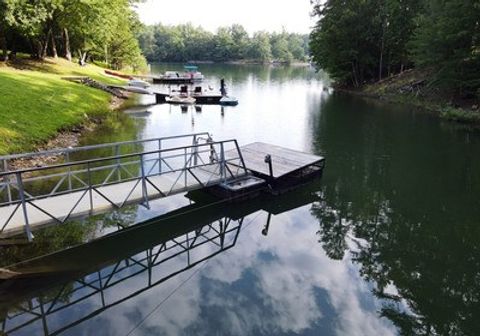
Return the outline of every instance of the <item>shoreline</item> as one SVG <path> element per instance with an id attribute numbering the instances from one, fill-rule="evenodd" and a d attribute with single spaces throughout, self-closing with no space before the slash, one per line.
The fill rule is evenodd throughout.
<path id="1" fill-rule="evenodd" d="M 212 61 L 202 61 L 190 60 L 182 63 L 188 64 L 195 64 L 202 65 L 217 64 L 240 65 L 248 65 L 283 66 L 306 67 L 311 65 L 309 62 L 293 61 L 290 63 L 279 61 L 270 61 L 266 62 L 258 61 L 240 60 L 224 61 L 220 62 Z M 183 64 L 180 62 L 150 62 L 149 60 L 149 64 Z"/>
<path id="2" fill-rule="evenodd" d="M 449 99 L 448 95 L 442 95 L 437 92 L 433 94 L 424 89 L 428 78 L 425 74 L 418 73 L 414 70 L 407 70 L 402 74 L 391 77 L 378 82 L 364 85 L 358 88 L 340 87 L 333 87 L 335 91 L 354 95 L 360 97 L 376 100 L 391 104 L 401 104 L 420 109 L 437 117 L 443 120 L 476 126 L 480 126 L 480 111 L 478 101 L 472 100 L 463 100 L 452 102 L 453 98 Z"/>
<path id="3" fill-rule="evenodd" d="M 44 143 L 36 145 L 34 151 L 29 153 L 32 153 L 78 146 L 80 139 L 89 132 L 92 132 L 103 123 L 107 115 L 105 115 L 98 117 L 87 117 L 79 124 L 64 130 L 59 130 L 57 134 Z M 8 166 L 8 170 L 16 170 L 27 169 L 33 167 L 38 167 L 56 164 L 63 155 L 62 153 L 53 155 L 29 157 L 11 160 Z M 108 113 L 119 111 L 131 97 L 131 93 L 126 92 L 127 100 L 125 100 L 111 95 L 108 111 Z"/>

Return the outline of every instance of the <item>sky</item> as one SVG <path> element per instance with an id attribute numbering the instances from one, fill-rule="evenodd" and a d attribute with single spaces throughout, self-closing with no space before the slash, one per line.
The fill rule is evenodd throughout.
<path id="1" fill-rule="evenodd" d="M 144 3 L 139 4 L 137 8 L 141 21 L 146 24 L 153 24 L 160 23 L 168 25 L 184 24 L 190 22 L 196 26 L 200 26 L 214 33 L 219 26 L 229 26 L 235 23 L 241 24 L 251 35 L 256 31 L 264 30 L 271 32 L 275 31 L 280 32 L 283 26 L 288 32 L 292 32 L 305 34 L 309 33 L 314 22 L 310 16 L 311 9 L 310 0 L 183 0 L 167 1 L 163 0 L 148 0 Z"/>

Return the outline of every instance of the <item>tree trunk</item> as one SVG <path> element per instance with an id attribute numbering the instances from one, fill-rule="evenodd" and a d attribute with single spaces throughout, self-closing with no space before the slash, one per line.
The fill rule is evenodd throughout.
<path id="1" fill-rule="evenodd" d="M 89 51 L 88 50 L 84 52 L 80 49 L 78 50 L 79 58 L 79 64 L 83 66 L 84 65 L 85 65 L 87 60 Z"/>
<path id="2" fill-rule="evenodd" d="M 52 30 L 50 29 L 49 29 L 45 38 L 41 55 L 41 59 L 45 59 L 47 56 L 48 49 L 49 43 L 50 38 L 52 34 Z"/>
<path id="3" fill-rule="evenodd" d="M 67 28 L 64 28 L 64 41 L 65 57 L 67 60 L 72 61 L 72 57 L 70 48 L 70 44 L 68 30 Z"/>
<path id="4" fill-rule="evenodd" d="M 10 49 L 10 53 L 8 57 L 9 59 L 14 60 L 16 59 L 16 48 L 17 50 L 16 44 L 16 40 L 14 36 L 12 40 L 11 39 Z"/>
<path id="5" fill-rule="evenodd" d="M 7 40 L 5 35 L 5 31 L 2 28 L 4 27 L 0 27 L 0 47 L 2 51 L 2 59 L 3 61 L 7 61 L 8 59 L 8 55 Z"/>
<path id="6" fill-rule="evenodd" d="M 384 46 L 385 36 L 385 23 L 382 28 L 382 32 L 381 45 L 380 54 L 379 67 L 378 80 L 381 81 L 382 79 L 383 61 Z"/>
<path id="7" fill-rule="evenodd" d="M 354 62 L 352 62 L 352 73 L 353 83 L 355 87 L 358 87 L 359 85 L 358 81 L 357 72 Z"/>
<path id="8" fill-rule="evenodd" d="M 105 64 L 108 64 L 108 47 L 106 43 L 104 47 L 105 59 Z"/>
<path id="9" fill-rule="evenodd" d="M 58 58 L 58 54 L 56 46 L 55 38 L 53 32 L 51 35 L 51 41 L 52 55 L 54 58 Z"/>
<path id="10" fill-rule="evenodd" d="M 87 52 L 82 52 L 81 50 L 79 51 L 81 58 L 82 65 L 83 64 L 85 64 L 87 57 Z"/>
<path id="11" fill-rule="evenodd" d="M 36 51 L 34 55 L 32 56 L 37 59 L 42 59 L 43 52 L 44 48 L 43 43 L 39 40 L 34 43 L 35 45 L 36 43 Z"/>

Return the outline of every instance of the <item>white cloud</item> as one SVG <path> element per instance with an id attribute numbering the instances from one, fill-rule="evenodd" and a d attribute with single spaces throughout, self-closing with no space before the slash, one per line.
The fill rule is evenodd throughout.
<path id="1" fill-rule="evenodd" d="M 309 213 L 310 205 L 273 218 L 267 238 L 260 234 L 266 215 L 252 215 L 245 219 L 243 228 L 235 246 L 194 269 L 179 275 L 105 312 L 98 317 L 78 326 L 77 330 L 94 330 L 96 326 L 108 326 L 107 331 L 112 335 L 125 333 L 152 311 L 152 315 L 148 317 L 134 335 L 148 333 L 174 335 L 181 334 L 190 327 L 198 335 L 207 334 L 212 328 L 220 332 L 228 330 L 230 335 L 242 335 L 260 332 L 272 334 L 286 332 L 298 333 L 323 323 L 330 324 L 329 328 L 335 335 L 394 335 L 395 331 L 387 321 L 378 317 L 374 299 L 367 285 L 359 276 L 357 268 L 346 258 L 339 262 L 328 258 L 317 241 L 316 231 L 319 226 Z M 122 296 L 146 285 L 145 273 L 122 285 L 122 290 L 113 293 Z M 219 248 L 212 245 L 203 245 L 200 255 L 205 256 Z M 172 269 L 179 269 L 185 265 L 181 257 L 172 260 Z M 208 314 L 213 311 L 218 321 L 214 327 Z M 162 265 L 153 273 L 166 271 L 166 265 Z M 157 310 L 153 309 L 166 298 L 168 298 Z M 322 321 L 323 317 L 330 320 Z"/>

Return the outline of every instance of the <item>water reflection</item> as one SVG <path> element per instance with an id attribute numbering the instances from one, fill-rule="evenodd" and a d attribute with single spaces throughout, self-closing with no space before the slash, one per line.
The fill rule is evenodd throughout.
<path id="1" fill-rule="evenodd" d="M 53 335 L 65 332 L 115 306 L 119 305 L 172 278 L 180 276 L 201 263 L 204 269 L 207 264 L 203 262 L 235 246 L 243 225 L 251 225 L 261 214 L 265 214 L 263 228 L 253 234 L 268 236 L 272 217 L 311 203 L 319 198 L 317 185 L 313 184 L 296 192 L 292 195 L 273 198 L 267 197 L 255 202 L 248 202 L 238 206 L 227 206 L 223 204 L 195 204 L 172 211 L 157 219 L 120 231 L 87 244 L 14 265 L 11 270 L 33 274 L 46 274 L 34 280 L 24 280 L 3 283 L 0 289 L 2 298 L 0 307 L 3 312 L 3 331 L 9 335 L 26 334 L 32 332 Z M 203 279 L 210 278 L 204 285 L 212 286 L 211 290 L 218 290 L 219 280 L 227 283 L 242 275 L 245 266 L 239 265 L 232 267 L 223 264 L 220 268 L 216 267 L 204 274 Z M 311 319 L 320 317 L 318 311 L 305 321 L 303 317 L 293 325 L 287 326 L 288 317 L 282 316 L 286 323 L 282 328 L 302 330 L 307 327 Z M 275 253 L 259 251 L 259 260 L 269 263 L 275 258 Z M 293 288 L 292 297 L 285 297 L 286 302 L 278 302 L 279 307 L 298 297 L 297 288 Z M 235 258 L 227 258 L 234 264 L 242 261 Z M 296 307 L 290 307 L 288 313 L 293 314 Z M 278 300 L 277 293 L 270 298 Z M 205 299 L 219 297 L 208 295 Z"/>
<path id="2" fill-rule="evenodd" d="M 3 333 L 10 334 L 32 332 L 39 333 L 42 327 L 44 335 L 56 335 L 94 317 L 102 312 L 146 291 L 234 246 L 243 222 L 243 218 L 236 220 L 225 218 L 198 228 L 157 245 L 146 250 L 121 260 L 112 265 L 72 281 L 63 282 L 61 277 L 42 279 L 38 281 L 30 281 L 25 289 L 24 283 L 18 283 L 2 292 L 3 300 L 8 310 L 3 317 Z M 30 291 L 38 291 L 39 287 L 43 290 L 42 294 L 28 298 L 25 302 L 19 301 L 19 292 L 23 298 Z M 65 256 L 57 255 L 49 259 L 65 258 Z M 75 253 L 86 249 L 77 247 Z M 81 312 L 77 314 L 80 306 Z"/>
<path id="3" fill-rule="evenodd" d="M 240 335 L 394 335 L 479 335 L 480 257 L 479 247 L 480 189 L 480 137 L 469 130 L 440 122 L 433 117 L 404 106 L 394 106 L 324 91 L 328 83 L 293 70 L 253 67 L 202 66 L 202 70 L 216 82 L 221 76 L 232 80 L 232 93 L 240 99 L 240 106 L 222 111 L 219 106 L 203 106 L 201 111 L 192 108 L 182 115 L 180 106 L 151 106 L 149 115 L 136 119 L 142 122 L 135 131 L 128 127 L 118 132 L 131 132 L 129 136 L 144 138 L 208 130 L 217 138 L 237 138 L 241 144 L 263 141 L 327 156 L 327 165 L 320 185 L 270 201 L 252 202 L 247 206 L 204 212 L 204 218 L 196 211 L 187 216 L 182 225 L 159 225 L 155 229 L 163 232 L 167 226 L 188 230 L 190 239 L 207 224 L 219 230 L 219 220 L 237 222 L 243 218 L 235 246 L 175 276 L 93 316 L 63 333 L 68 335 L 97 334 L 124 335 L 146 318 L 132 335 L 178 334 L 213 335 L 219 334 Z M 71 278 L 92 280 L 98 288 L 98 273 L 108 275 L 118 262 L 123 267 L 130 260 L 128 275 L 143 271 L 109 291 L 109 298 L 121 300 L 125 296 L 148 286 L 148 271 L 132 261 L 147 257 L 150 249 L 158 249 L 166 235 L 149 232 L 134 240 L 116 241 L 110 246 L 100 246 L 97 253 L 84 253 L 77 263 L 64 261 L 61 281 L 69 288 L 86 287 Z M 72 246 L 102 230 L 115 230 L 118 223 L 124 226 L 189 203 L 180 196 L 166 206 L 152 202 L 152 209 L 132 208 L 130 214 L 95 219 L 90 226 L 73 226 L 71 236 L 58 232 Z M 41 297 L 50 302 L 57 293 L 46 280 L 45 290 L 5 291 L 1 314 L 20 314 L 16 321 L 35 317 L 12 306 L 18 304 L 25 310 L 29 301 L 38 304 Z M 93 297 L 71 307 L 70 313 L 48 318 L 53 332 L 103 307 L 100 299 Z M 178 271 L 186 266 L 187 254 L 184 250 L 181 255 L 171 259 L 171 266 L 158 265 L 152 276 Z M 41 334 L 43 327 L 38 324 L 12 334 Z M 198 247 L 204 257 L 220 247 L 214 244 L 209 248 Z M 104 132 L 115 140 L 115 132 Z M 63 297 L 64 302 L 74 302 L 68 297 Z"/>
<path id="4" fill-rule="evenodd" d="M 328 153 L 328 169 L 324 173 L 323 201 L 312 206 L 311 212 L 319 219 L 319 241 L 328 256 L 339 261 L 349 257 L 359 268 L 360 275 L 373 285 L 372 294 L 384 300 L 378 315 L 387 317 L 395 324 L 401 334 L 476 335 L 480 330 L 480 323 L 477 317 L 480 306 L 480 255 L 478 246 L 480 209 L 477 196 L 480 191 L 480 162 L 473 159 L 473 152 L 480 148 L 479 138 L 453 127 L 440 126 L 429 115 L 413 114 L 414 118 L 405 118 L 405 107 L 390 107 L 388 117 L 369 102 L 339 95 L 335 95 L 322 103 L 322 114 L 314 125 L 317 136 L 316 150 Z"/>
<path id="5" fill-rule="evenodd" d="M 306 80 L 317 80 L 320 76 L 326 83 L 330 82 L 326 73 L 320 70 L 319 75 L 308 66 L 277 66 L 251 65 L 245 65 L 225 64 L 221 65 L 217 64 L 202 64 L 200 67 L 201 72 L 206 76 L 206 82 L 214 87 L 217 87 L 221 78 L 224 78 L 229 85 L 241 85 L 256 80 L 262 83 L 270 83 L 274 82 L 279 83 L 291 82 L 293 80 L 305 81 Z M 163 74 L 166 70 L 181 71 L 184 64 L 152 64 L 151 68 L 153 74 Z"/>

